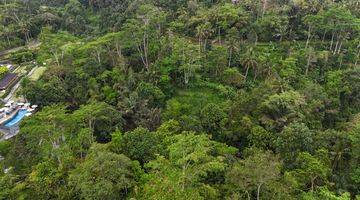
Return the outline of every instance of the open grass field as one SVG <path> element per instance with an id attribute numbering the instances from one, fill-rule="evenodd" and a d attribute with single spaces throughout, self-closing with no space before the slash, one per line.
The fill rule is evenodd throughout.
<path id="1" fill-rule="evenodd" d="M 46 69 L 46 67 L 38 67 L 29 77 L 30 79 L 35 81 L 38 80 L 45 71 Z"/>

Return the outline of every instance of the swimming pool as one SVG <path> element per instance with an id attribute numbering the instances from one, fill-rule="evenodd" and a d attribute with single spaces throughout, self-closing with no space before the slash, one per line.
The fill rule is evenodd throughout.
<path id="1" fill-rule="evenodd" d="M 7 122 L 6 123 L 4 126 L 8 128 L 12 127 L 18 123 L 24 118 L 27 113 L 30 113 L 26 110 L 19 110 L 17 114 L 11 119 Z"/>

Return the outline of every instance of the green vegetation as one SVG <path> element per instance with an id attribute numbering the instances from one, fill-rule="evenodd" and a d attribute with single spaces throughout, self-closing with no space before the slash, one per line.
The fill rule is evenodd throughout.
<path id="1" fill-rule="evenodd" d="M 7 67 L 5 66 L 0 66 L 0 79 L 2 79 L 8 72 L 9 71 Z"/>
<path id="2" fill-rule="evenodd" d="M 43 74 L 46 70 L 46 67 L 39 67 L 35 69 L 29 78 L 34 81 L 38 80 Z"/>
<path id="3" fill-rule="evenodd" d="M 10 60 L 28 69 L 35 60 L 40 65 L 31 76 L 23 78 L 19 93 L 33 104 L 39 104 L 39 111 L 21 123 L 19 134 L 10 140 L 0 143 L 0 153 L 4 158 L 0 165 L 0 199 L 206 199 L 347 200 L 360 199 L 360 8 L 357 0 L 163 0 L 34 0 L 28 1 L 0 0 L 0 50 L 7 49 L 38 41 L 40 46 L 35 49 L 23 48 L 10 54 Z"/>

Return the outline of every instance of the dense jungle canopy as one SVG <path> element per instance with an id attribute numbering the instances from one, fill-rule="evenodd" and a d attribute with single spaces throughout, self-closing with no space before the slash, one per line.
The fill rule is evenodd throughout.
<path id="1" fill-rule="evenodd" d="M 21 82 L 20 95 L 30 102 L 40 106 L 38 112 L 24 120 L 16 137 L 0 142 L 0 153 L 4 158 L 0 163 L 0 199 L 173 199 L 217 199 L 336 200 L 360 199 L 360 2 L 356 0 L 0 0 L 0 56 L 11 49 L 23 46 L 20 50 L 12 52 L 7 59 L 18 65 L 27 66 L 35 62 L 47 68 L 37 81 L 26 77 Z M 38 44 L 35 49 L 25 45 Z"/>

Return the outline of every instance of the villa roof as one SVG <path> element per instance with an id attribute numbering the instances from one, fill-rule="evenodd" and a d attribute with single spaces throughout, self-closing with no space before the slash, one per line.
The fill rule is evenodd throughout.
<path id="1" fill-rule="evenodd" d="M 13 73 L 10 73 L 6 74 L 4 78 L 1 80 L 0 81 L 0 89 L 2 90 L 7 89 L 7 86 L 8 88 L 10 84 L 17 78 L 17 74 Z"/>

